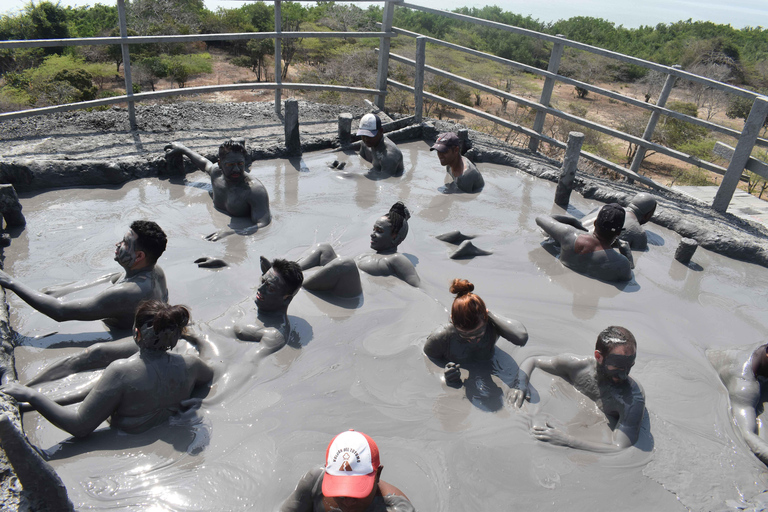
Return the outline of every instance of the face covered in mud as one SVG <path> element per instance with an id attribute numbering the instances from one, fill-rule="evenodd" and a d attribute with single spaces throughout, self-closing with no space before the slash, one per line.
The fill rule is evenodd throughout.
<path id="1" fill-rule="evenodd" d="M 267 272 L 262 275 L 260 284 L 257 290 L 255 301 L 257 308 L 261 311 L 279 311 L 287 306 L 286 300 L 290 301 L 291 293 L 288 285 L 281 275 L 271 268 Z"/>
<path id="2" fill-rule="evenodd" d="M 394 241 L 398 233 L 393 233 L 393 227 L 392 223 L 388 217 L 383 216 L 375 222 L 371 236 L 370 248 L 378 252 L 384 251 L 395 248 L 397 245 Z"/>
<path id="3" fill-rule="evenodd" d="M 137 256 L 136 246 L 138 238 L 137 234 L 133 230 L 129 230 L 121 241 L 116 244 L 115 255 L 114 259 L 124 268 L 129 269 L 133 265 L 136 260 Z"/>
<path id="4" fill-rule="evenodd" d="M 600 377 L 608 380 L 616 384 L 620 384 L 626 382 L 629 376 L 630 371 L 635 362 L 636 356 L 636 352 L 628 347 L 616 347 L 598 363 L 598 370 Z"/>
<path id="5" fill-rule="evenodd" d="M 488 322 L 486 319 L 481 319 L 478 325 L 474 328 L 470 330 L 466 330 L 458 327 L 454 325 L 455 328 L 462 340 L 468 343 L 475 344 L 479 343 L 486 333 Z"/>
<path id="6" fill-rule="evenodd" d="M 231 151 L 225 155 L 219 163 L 219 166 L 222 171 L 225 178 L 228 182 L 239 182 L 245 179 L 245 157 L 241 152 L 235 151 Z"/>

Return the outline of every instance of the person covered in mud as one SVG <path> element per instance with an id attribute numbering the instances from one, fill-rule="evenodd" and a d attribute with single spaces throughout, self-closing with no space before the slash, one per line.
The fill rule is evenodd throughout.
<path id="1" fill-rule="evenodd" d="M 655 212 L 657 205 L 656 199 L 651 194 L 645 193 L 638 193 L 631 201 L 629 205 L 625 208 L 625 221 L 620 235 L 618 240 L 628 243 L 631 249 L 637 251 L 646 251 L 648 244 L 647 234 L 642 226 L 651 220 Z M 595 210 L 580 220 L 567 216 L 557 216 L 556 218 L 562 222 L 570 223 L 576 227 L 585 231 L 589 231 L 589 227 L 594 225 L 598 210 Z"/>
<path id="2" fill-rule="evenodd" d="M 540 441 L 595 452 L 613 452 L 632 446 L 638 440 L 641 423 L 645 412 L 645 397 L 641 386 L 628 375 L 635 362 L 637 345 L 635 337 L 628 329 L 618 326 L 610 326 L 602 331 L 598 336 L 593 357 L 566 354 L 550 357 L 529 357 L 520 366 L 518 387 L 509 391 L 508 401 L 515 406 L 520 407 L 529 394 L 529 379 L 535 368 L 539 368 L 549 373 L 562 377 L 594 402 L 609 419 L 614 421 L 612 438 L 609 443 L 581 439 L 566 433 L 547 422 L 543 425 L 533 425 L 532 435 Z"/>
<path id="3" fill-rule="evenodd" d="M 40 291 L 30 288 L 4 272 L 0 270 L 0 286 L 12 291 L 33 308 L 59 322 L 75 320 L 103 320 L 108 327 L 118 329 L 131 329 L 134 313 L 140 301 L 152 299 L 168 302 L 168 294 L 164 272 L 155 264 L 166 248 L 167 238 L 162 229 L 153 221 L 134 221 L 122 240 L 116 244 L 114 260 L 125 270 L 103 276 L 93 281 L 46 288 Z M 68 294 L 106 283 L 112 283 L 106 289 L 90 297 L 67 300 L 62 298 Z"/>
<path id="4" fill-rule="evenodd" d="M 267 226 L 271 220 L 269 205 L 269 198 L 266 188 L 257 178 L 246 176 L 246 154 L 245 140 L 228 140 L 219 147 L 217 164 L 212 162 L 181 144 L 174 142 L 165 147 L 166 159 L 183 155 L 188 157 L 197 168 L 207 173 L 211 179 L 213 204 L 215 208 L 233 217 L 249 217 L 253 225 L 238 232 L 244 235 L 255 233 L 259 228 Z M 235 233 L 232 229 L 224 229 L 206 236 L 206 240 L 215 241 Z"/>
<path id="5" fill-rule="evenodd" d="M 763 463 L 768 464 L 768 442 L 759 435 L 759 424 L 757 418 L 757 410 L 762 404 L 762 394 L 768 378 L 768 344 L 762 344 L 755 349 L 734 349 L 721 351 L 713 350 L 707 350 L 707 356 L 727 390 L 729 396 L 731 415 L 745 441 L 751 450 Z"/>
<path id="6" fill-rule="evenodd" d="M 328 292 L 341 297 L 354 297 L 363 293 L 358 269 L 375 276 L 396 276 L 412 286 L 416 287 L 420 286 L 420 279 L 412 262 L 403 255 L 397 252 L 397 248 L 407 235 L 410 213 L 402 202 L 397 202 L 391 207 L 389 212 L 375 222 L 371 236 L 370 246 L 375 252 L 360 255 L 354 260 L 338 257 L 329 243 L 322 243 L 315 246 L 304 256 L 298 262 L 304 271 L 320 265 L 320 270 L 306 279 L 303 286 L 308 290 Z"/>
<path id="7" fill-rule="evenodd" d="M 560 261 L 567 267 L 591 277 L 607 281 L 628 281 L 632 279 L 632 270 L 631 251 L 626 245 L 620 253 L 612 247 L 619 236 L 625 220 L 625 211 L 618 203 L 603 205 L 598 213 L 592 233 L 586 233 L 560 217 L 542 216 L 536 218 L 536 223 L 540 227 L 560 245 Z"/>
<path id="8" fill-rule="evenodd" d="M 473 293 L 474 285 L 469 281 L 462 279 L 454 279 L 449 288 L 451 293 L 456 295 L 451 308 L 451 323 L 444 325 L 430 334 L 424 346 L 424 353 L 437 364 L 444 365 L 444 377 L 447 384 L 457 386 L 461 385 L 460 363 L 468 361 L 488 361 L 494 356 L 496 343 L 500 336 L 518 346 L 524 346 L 528 339 L 528 333 L 524 325 L 519 321 L 505 318 L 489 311 L 481 298 Z"/>
<path id="9" fill-rule="evenodd" d="M 358 127 L 357 134 L 362 140 L 359 152 L 360 156 L 373 165 L 368 174 L 378 177 L 400 176 L 404 171 L 403 156 L 400 150 L 383 132 L 381 120 L 377 115 L 370 113 L 362 117 Z"/>
<path id="10" fill-rule="evenodd" d="M 168 352 L 176 345 L 189 319 L 190 313 L 185 306 L 172 306 L 156 300 L 150 300 L 141 303 L 136 311 L 133 332 L 133 340 L 139 352 L 130 358 L 113 362 L 107 367 L 77 409 L 63 407 L 34 389 L 13 382 L 0 386 L 0 391 L 22 402 L 26 402 L 57 427 L 77 437 L 87 436 L 106 420 L 114 427 L 128 433 L 140 433 L 165 421 L 173 414 L 183 409 L 195 390 L 208 384 L 213 374 L 209 365 L 196 355 L 181 355 Z"/>
<path id="11" fill-rule="evenodd" d="M 440 164 L 446 167 L 446 171 L 453 181 L 450 187 L 468 193 L 477 193 L 481 191 L 484 186 L 484 180 L 474 163 L 461 154 L 461 141 L 457 134 L 452 132 L 447 132 L 439 135 L 435 143 L 429 150 L 436 150 Z"/>
<path id="12" fill-rule="evenodd" d="M 310 470 L 301 479 L 293 492 L 280 507 L 279 512 L 413 512 L 415 509 L 403 491 L 380 479 L 383 468 L 376 443 L 366 434 L 351 430 L 335 436 L 327 448 L 325 466 Z"/>

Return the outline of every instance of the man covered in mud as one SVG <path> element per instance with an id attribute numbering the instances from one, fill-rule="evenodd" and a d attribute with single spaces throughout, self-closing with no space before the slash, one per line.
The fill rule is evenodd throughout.
<path id="1" fill-rule="evenodd" d="M 364 433 L 351 430 L 335 436 L 327 448 L 325 466 L 310 470 L 301 479 L 293 492 L 280 507 L 280 512 L 413 512 L 415 509 L 403 492 L 396 487 L 380 479 L 383 467 L 380 462 L 379 451 L 375 442 Z"/>
<path id="2" fill-rule="evenodd" d="M 595 402 L 602 412 L 609 418 L 613 432 L 610 442 L 591 441 L 575 437 L 547 423 L 533 426 L 532 433 L 535 438 L 544 442 L 595 452 L 613 452 L 632 446 L 637 441 L 645 409 L 645 399 L 643 390 L 637 382 L 628 376 L 635 362 L 637 342 L 630 331 L 621 326 L 612 326 L 603 330 L 598 336 L 593 357 L 565 354 L 552 357 L 530 357 L 520 365 L 519 384 L 508 396 L 509 400 L 515 407 L 520 407 L 527 396 L 530 377 L 534 369 L 538 368 L 563 378 L 571 384 L 580 392 Z"/>
<path id="3" fill-rule="evenodd" d="M 481 191 L 484 186 L 484 180 L 477 168 L 473 163 L 461 154 L 461 141 L 457 134 L 452 132 L 447 132 L 439 135 L 435 143 L 429 150 L 436 150 L 441 165 L 446 166 L 446 171 L 451 177 L 453 181 L 450 187 L 468 193 L 476 193 Z"/>
<path id="4" fill-rule="evenodd" d="M 360 156 L 373 165 L 368 174 L 377 177 L 400 176 L 403 172 L 404 168 L 402 151 L 383 133 L 381 120 L 377 115 L 370 113 L 362 117 L 356 134 L 361 137 L 362 141 L 359 152 Z"/>
<path id="5" fill-rule="evenodd" d="M 752 451 L 763 463 L 768 464 L 768 442 L 759 435 L 759 424 L 757 418 L 757 410 L 762 404 L 761 396 L 768 379 L 768 344 L 763 344 L 755 349 L 734 349 L 721 351 L 707 350 L 707 356 L 727 390 L 730 402 L 731 414 L 746 443 Z"/>
<path id="6" fill-rule="evenodd" d="M 268 194 L 264 186 L 258 179 L 246 176 L 246 152 L 244 140 L 230 140 L 220 145 L 218 153 L 218 163 L 214 163 L 179 143 L 173 142 L 165 147 L 166 159 L 183 155 L 188 157 L 197 168 L 207 173 L 211 179 L 213 205 L 218 209 L 233 217 L 249 217 L 253 225 L 239 232 L 245 235 L 250 234 L 269 224 L 271 220 Z M 207 240 L 216 241 L 224 237 L 234 234 L 235 230 L 225 229 L 206 236 Z"/>
<path id="7" fill-rule="evenodd" d="M 613 246 L 620 234 L 625 221 L 625 211 L 618 203 L 611 203 L 602 207 L 598 213 L 592 232 L 585 232 L 559 216 L 541 216 L 536 218 L 536 223 L 540 227 L 560 245 L 560 261 L 567 267 L 591 277 L 607 281 L 622 282 L 632 280 L 632 270 L 631 251 L 627 245 L 618 252 Z"/>
<path id="8" fill-rule="evenodd" d="M 124 237 L 116 246 L 114 258 L 124 270 L 103 276 L 93 281 L 46 288 L 41 291 L 34 290 L 0 270 L 0 286 L 12 291 L 33 308 L 59 322 L 74 320 L 103 320 L 108 327 L 116 329 L 131 329 L 136 308 L 141 301 L 151 299 L 168 302 L 168 294 L 165 276 L 162 270 L 156 263 L 165 250 L 167 242 L 166 234 L 154 221 L 134 221 Z M 106 283 L 112 283 L 106 289 L 90 297 L 67 300 L 61 298 L 71 293 Z"/>

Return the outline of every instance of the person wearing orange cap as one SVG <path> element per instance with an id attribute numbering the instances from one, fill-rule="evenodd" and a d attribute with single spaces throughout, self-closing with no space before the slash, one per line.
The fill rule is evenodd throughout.
<path id="1" fill-rule="evenodd" d="M 302 477 L 294 491 L 281 506 L 280 512 L 413 512 L 415 509 L 404 493 L 394 486 L 380 479 L 383 467 L 380 463 L 378 446 L 367 434 L 350 430 L 334 436 L 326 451 L 326 462 L 324 467 L 311 470 Z"/>

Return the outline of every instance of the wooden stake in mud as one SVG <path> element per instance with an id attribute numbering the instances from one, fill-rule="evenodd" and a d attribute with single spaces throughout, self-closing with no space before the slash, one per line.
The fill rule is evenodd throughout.
<path id="1" fill-rule="evenodd" d="M 555 196 L 555 204 L 564 208 L 568 206 L 582 145 L 585 135 L 580 132 L 570 132 L 568 137 L 566 151 Z"/>
<path id="2" fill-rule="evenodd" d="M 299 128 L 299 114 L 298 101 L 294 99 L 285 100 L 285 113 L 284 117 L 285 141 L 287 151 L 289 155 L 301 155 L 301 146 Z"/>

